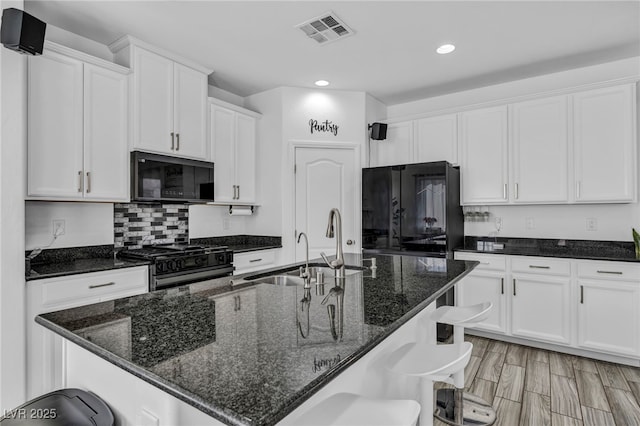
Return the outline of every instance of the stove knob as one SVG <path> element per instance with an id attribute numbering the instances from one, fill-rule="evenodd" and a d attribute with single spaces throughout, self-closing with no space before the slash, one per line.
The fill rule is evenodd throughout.
<path id="1" fill-rule="evenodd" d="M 202 257 L 198 257 L 196 258 L 195 259 L 195 265 L 199 267 L 204 265 L 204 259 Z"/>
<path id="2" fill-rule="evenodd" d="M 182 270 L 184 267 L 184 261 L 181 259 L 177 260 L 176 261 L 176 266 L 177 270 Z"/>
<path id="3" fill-rule="evenodd" d="M 172 260 L 167 262 L 167 266 L 169 271 L 176 271 L 176 261 L 174 260 Z"/>
<path id="4" fill-rule="evenodd" d="M 157 272 L 166 272 L 166 267 L 165 263 L 161 262 L 160 262 L 156 264 L 156 268 Z"/>
<path id="5" fill-rule="evenodd" d="M 224 253 L 218 253 L 220 254 L 216 254 L 216 261 L 220 263 L 224 263 L 225 259 L 225 257 Z"/>

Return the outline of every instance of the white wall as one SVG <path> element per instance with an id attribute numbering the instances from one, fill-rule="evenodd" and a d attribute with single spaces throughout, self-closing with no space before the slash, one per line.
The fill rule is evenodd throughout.
<path id="1" fill-rule="evenodd" d="M 246 234 L 246 225 L 247 221 L 251 217 L 229 216 L 229 210 L 227 206 L 195 205 L 189 205 L 189 238 L 197 238 L 232 235 L 239 235 Z"/>
<path id="2" fill-rule="evenodd" d="M 631 232 L 632 227 L 640 228 L 640 203 L 630 204 L 521 206 L 493 206 L 489 208 L 491 215 L 491 222 L 481 223 L 465 222 L 465 235 L 484 236 L 495 230 L 493 217 L 503 217 L 503 224 L 499 235 L 510 237 L 553 238 L 628 241 L 632 241 Z M 502 101 L 506 103 L 523 96 L 631 77 L 640 77 L 640 57 L 628 59 L 541 76 L 477 89 L 460 92 L 387 107 L 387 113 L 390 120 L 396 121 L 458 110 L 480 105 L 484 103 Z M 598 225 L 596 231 L 586 231 L 586 218 L 596 218 Z M 525 229 L 525 218 L 533 218 L 534 229 Z"/>
<path id="3" fill-rule="evenodd" d="M 244 107 L 244 98 L 232 93 L 211 85 L 208 85 L 208 96 L 211 97 L 228 102 L 241 107 Z"/>
<path id="4" fill-rule="evenodd" d="M 25 250 L 30 250 L 43 247 L 51 244 L 50 248 L 60 248 L 84 246 L 114 244 L 114 225 L 113 204 L 107 203 L 61 202 L 49 202 L 27 201 L 25 209 Z M 53 232 L 53 220 L 65 220 L 65 234 L 60 236 L 51 245 Z"/>
<path id="5" fill-rule="evenodd" d="M 0 115 L 1 121 L 0 144 L 0 412 L 5 412 L 23 403 L 26 396 L 25 347 L 26 343 L 25 312 L 24 244 L 24 197 L 26 184 L 26 57 L 10 50 L 0 47 Z M 1 0 L 0 9 L 12 7 L 23 9 L 23 1 L 11 1 Z"/>

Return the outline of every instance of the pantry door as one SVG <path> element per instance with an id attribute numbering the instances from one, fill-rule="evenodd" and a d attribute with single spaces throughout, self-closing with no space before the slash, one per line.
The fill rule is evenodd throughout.
<path id="1" fill-rule="evenodd" d="M 355 146 L 333 147 L 295 146 L 295 225 L 296 233 L 305 232 L 309 240 L 309 255 L 312 259 L 320 256 L 320 252 L 324 252 L 329 256 L 336 254 L 336 239 L 325 237 L 331 208 L 338 208 L 342 218 L 342 245 L 344 252 L 359 253 L 361 248 L 360 233 L 361 175 L 359 149 Z M 296 261 L 303 261 L 305 257 L 304 237 L 300 242 L 295 244 Z"/>

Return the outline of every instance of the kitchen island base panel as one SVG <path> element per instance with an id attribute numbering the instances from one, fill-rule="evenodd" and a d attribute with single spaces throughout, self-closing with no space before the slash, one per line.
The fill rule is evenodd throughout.
<path id="1" fill-rule="evenodd" d="M 224 426 L 225 424 L 211 417 L 203 412 L 154 386 L 63 338 L 64 344 L 64 360 L 65 380 L 64 387 L 77 388 L 93 392 L 106 402 L 111 409 L 116 419 L 116 424 L 122 426 L 155 425 L 161 426 L 170 425 L 195 425 Z"/>
<path id="2" fill-rule="evenodd" d="M 499 334 L 484 331 L 470 328 L 465 328 L 465 334 L 511 343 L 552 351 L 609 362 L 627 365 L 635 367 L 640 367 L 640 359 L 609 354 L 570 347 L 537 341 Z"/>
<path id="3" fill-rule="evenodd" d="M 93 392 L 105 401 L 112 410 L 119 424 L 123 426 L 147 424 L 160 425 L 207 425 L 216 426 L 245 424 L 239 420 L 231 418 L 226 422 L 221 422 L 175 396 L 114 365 L 102 358 L 63 338 L 64 348 L 64 386 L 78 388 Z M 389 399 L 417 399 L 418 380 L 394 377 L 384 367 L 385 360 L 391 351 L 406 343 L 416 341 L 435 341 L 435 328 L 429 318 L 435 307 L 434 302 L 399 328 L 345 371 L 322 387 L 310 398 L 295 409 L 277 424 L 281 426 L 294 426 L 299 424 L 306 412 L 333 394 L 344 392 L 356 393 L 370 398 Z"/>

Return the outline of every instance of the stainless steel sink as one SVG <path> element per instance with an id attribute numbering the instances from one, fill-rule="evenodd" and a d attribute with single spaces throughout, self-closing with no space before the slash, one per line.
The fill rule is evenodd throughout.
<path id="1" fill-rule="evenodd" d="M 334 270 L 328 267 L 311 266 L 309 269 L 310 278 L 315 280 L 317 278 L 318 272 L 322 272 L 325 278 L 329 277 L 332 278 L 336 275 Z M 345 271 L 345 276 L 353 275 L 363 271 L 359 269 L 351 269 L 347 268 Z M 299 267 L 298 269 L 292 270 L 285 273 L 290 276 L 294 276 L 299 277 L 300 273 Z"/>
<path id="2" fill-rule="evenodd" d="M 304 285 L 304 280 L 300 277 L 288 275 L 273 275 L 275 276 L 270 276 L 256 279 L 255 282 L 258 283 L 270 284 L 278 286 L 300 286 Z"/>

